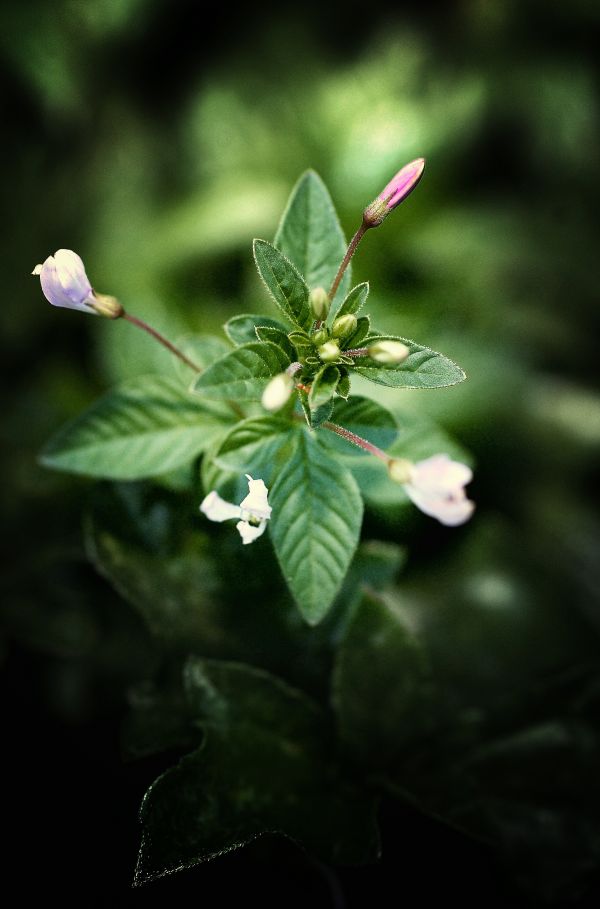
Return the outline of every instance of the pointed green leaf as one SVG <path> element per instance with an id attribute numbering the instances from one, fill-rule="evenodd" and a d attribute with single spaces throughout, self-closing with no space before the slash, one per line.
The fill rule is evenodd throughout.
<path id="1" fill-rule="evenodd" d="M 349 376 L 344 369 L 344 373 L 341 378 L 336 389 L 336 394 L 345 400 L 347 400 L 350 392 L 351 385 Z"/>
<path id="2" fill-rule="evenodd" d="M 348 402 L 336 400 L 331 418 L 332 422 L 345 428 L 380 448 L 387 449 L 398 436 L 398 426 L 395 418 L 385 407 L 368 398 L 357 396 L 353 396 Z M 319 435 L 319 441 L 346 456 L 363 456 L 367 454 L 364 450 L 331 431 L 324 430 Z"/>
<path id="3" fill-rule="evenodd" d="M 332 365 L 325 365 L 313 378 L 309 395 L 309 404 L 311 411 L 315 411 L 320 407 L 325 404 L 332 398 L 340 378 L 340 372 L 338 368 Z"/>
<path id="4" fill-rule="evenodd" d="M 369 293 L 369 282 L 364 282 L 353 288 L 348 294 L 341 305 L 339 311 L 335 312 L 333 306 L 330 315 L 331 322 L 335 318 L 348 314 L 355 314 L 360 311 L 365 303 Z"/>
<path id="5" fill-rule="evenodd" d="M 362 500 L 355 482 L 349 472 L 339 464 L 304 430 L 299 430 L 297 445 L 280 472 L 272 489 L 270 499 L 273 511 L 269 526 L 275 550 L 284 576 L 306 620 L 311 624 L 316 624 L 326 615 L 341 584 L 359 539 L 362 516 Z"/>
<path id="6" fill-rule="evenodd" d="M 279 226 L 274 243 L 296 266 L 311 289 L 319 287 L 329 290 L 346 252 L 347 244 L 329 193 L 321 179 L 314 171 L 307 171 L 300 179 L 293 190 Z M 343 299 L 350 286 L 351 274 L 349 265 L 341 282 L 336 299 Z"/>
<path id="7" fill-rule="evenodd" d="M 230 340 L 237 346 L 257 341 L 256 327 L 261 326 L 267 326 L 279 329 L 286 333 L 286 326 L 277 320 L 270 317 L 257 314 L 240 314 L 229 319 L 223 326 L 225 332 Z"/>
<path id="8" fill-rule="evenodd" d="M 286 332 L 278 328 L 267 326 L 256 326 L 256 335 L 260 341 L 269 341 L 276 344 L 280 347 L 289 358 L 290 362 L 296 360 L 297 355 L 295 349 Z"/>
<path id="9" fill-rule="evenodd" d="M 283 313 L 296 325 L 302 329 L 307 330 L 312 326 L 314 319 L 308 302 L 309 290 L 303 278 L 293 264 L 281 253 L 267 241 L 256 239 L 254 243 L 254 254 L 257 267 L 260 275 L 273 300 Z"/>
<path id="10" fill-rule="evenodd" d="M 201 374 L 195 382 L 194 389 L 198 394 L 215 399 L 224 399 L 238 401 L 259 399 L 270 378 L 285 370 L 290 361 L 278 346 L 269 342 L 255 342 L 240 346 L 213 364 Z"/>
<path id="11" fill-rule="evenodd" d="M 355 372 L 378 384 L 398 388 L 402 387 L 425 388 L 445 387 L 457 384 L 466 378 L 465 372 L 452 361 L 443 355 L 408 339 L 389 335 L 372 335 L 362 343 L 365 347 L 370 342 L 374 343 L 378 340 L 389 340 L 400 341 L 408 346 L 410 350 L 409 357 L 400 365 L 381 365 L 364 357 L 356 360 Z"/>
<path id="12" fill-rule="evenodd" d="M 185 391 L 176 379 L 150 375 L 121 385 L 100 399 L 51 439 L 42 452 L 40 460 L 45 466 L 96 477 L 129 480 L 162 474 L 189 462 L 212 442 L 232 420 L 232 413 L 222 406 L 202 402 Z"/>
<path id="13" fill-rule="evenodd" d="M 147 792 L 140 811 L 144 831 L 134 880 L 137 885 L 210 859 L 241 846 L 265 833 L 280 833 L 297 842 L 322 861 L 351 864 L 373 861 L 379 852 L 373 796 L 360 792 L 351 781 L 335 754 L 325 715 L 306 695 L 264 672 L 244 665 L 196 658 L 189 662 L 186 674 L 186 693 L 188 709 L 205 733 L 203 745 L 157 779 Z"/>
<path id="14" fill-rule="evenodd" d="M 432 723 L 432 692 L 431 669 L 421 646 L 398 611 L 379 596 L 365 593 L 354 614 L 337 651 L 333 676 L 333 703 L 341 736 L 358 758 L 381 766 L 390 763 L 408 743 L 424 734 Z"/>
<path id="15" fill-rule="evenodd" d="M 273 416 L 247 419 L 238 423 L 223 439 L 212 457 L 220 468 L 242 475 L 249 474 L 262 478 L 269 487 L 280 469 L 286 456 L 285 449 L 295 437 L 295 430 L 290 421 Z"/>

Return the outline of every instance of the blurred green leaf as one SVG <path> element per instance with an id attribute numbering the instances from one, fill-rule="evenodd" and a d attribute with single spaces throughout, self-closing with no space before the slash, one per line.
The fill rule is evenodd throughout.
<path id="1" fill-rule="evenodd" d="M 435 702 L 431 671 L 426 653 L 392 603 L 365 591 L 347 627 L 336 653 L 332 682 L 332 701 L 337 718 L 340 735 L 356 757 L 372 766 L 384 766 L 398 756 L 404 748 L 425 734 L 434 726 Z"/>
<path id="2" fill-rule="evenodd" d="M 269 487 L 280 471 L 292 445 L 297 432 L 289 421 L 273 416 L 267 416 L 245 420 L 239 423 L 224 437 L 212 456 L 218 467 L 242 475 L 249 473 L 262 478 Z"/>
<path id="3" fill-rule="evenodd" d="M 48 442 L 40 457 L 41 463 L 45 466 L 96 477 L 129 480 L 165 473 L 187 463 L 204 450 L 232 419 L 232 414 L 220 405 L 205 404 L 184 391 L 176 380 L 154 375 L 125 383 L 100 399 L 80 416 L 67 425 Z"/>
<path id="4" fill-rule="evenodd" d="M 372 798 L 361 793 L 346 776 L 335 755 L 323 714 L 307 697 L 266 673 L 243 665 L 192 659 L 186 669 L 186 693 L 191 709 L 207 735 L 201 748 L 187 756 L 155 782 L 145 796 L 141 811 L 143 835 L 134 881 L 138 885 L 237 848 L 266 832 L 286 835 L 323 861 L 351 864 L 372 861 L 378 855 L 378 838 Z"/>

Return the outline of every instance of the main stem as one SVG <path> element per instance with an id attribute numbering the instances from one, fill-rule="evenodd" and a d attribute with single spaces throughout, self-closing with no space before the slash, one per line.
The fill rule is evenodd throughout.
<path id="1" fill-rule="evenodd" d="M 124 312 L 122 316 L 127 321 L 143 330 L 160 343 L 196 373 L 200 373 L 202 369 L 190 359 L 180 350 L 161 334 L 146 323 L 136 317 Z"/>
<path id="2" fill-rule="evenodd" d="M 325 428 L 339 435 L 343 438 L 365 451 L 375 456 L 387 464 L 392 460 L 384 451 L 351 431 L 337 424 L 325 420 L 321 425 Z"/>
<path id="3" fill-rule="evenodd" d="M 333 300 L 345 271 L 351 259 L 355 252 L 357 247 L 369 226 L 363 222 L 352 239 L 349 245 L 344 258 L 339 268 L 328 295 L 331 301 Z"/>

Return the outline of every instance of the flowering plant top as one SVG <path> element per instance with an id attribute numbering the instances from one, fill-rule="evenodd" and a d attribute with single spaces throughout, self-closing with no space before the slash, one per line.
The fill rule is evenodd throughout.
<path id="1" fill-rule="evenodd" d="M 305 619 L 313 625 L 327 614 L 342 584 L 359 539 L 364 504 L 371 505 L 374 479 L 364 481 L 359 455 L 366 455 L 378 464 L 375 485 L 380 487 L 379 497 L 398 497 L 393 485 L 402 487 L 404 500 L 449 527 L 468 521 L 474 507 L 463 489 L 471 479 L 471 469 L 438 448 L 415 457 L 403 442 L 402 422 L 375 399 L 352 395 L 352 382 L 358 376 L 379 386 L 428 389 L 454 385 L 466 376 L 449 358 L 414 341 L 378 330 L 364 312 L 369 292 L 368 282 L 351 285 L 351 261 L 362 239 L 408 198 L 423 176 L 425 161 L 421 157 L 403 167 L 364 210 L 359 227 L 347 246 L 327 189 L 313 171 L 303 175 L 293 192 L 273 242 L 259 239 L 253 243 L 257 271 L 278 313 L 276 318 L 251 313 L 232 317 L 224 327 L 228 340 L 202 337 L 178 346 L 126 310 L 120 302 L 93 290 L 79 254 L 62 248 L 33 269 L 50 304 L 126 320 L 172 352 L 185 365 L 181 374 L 132 380 L 109 394 L 52 439 L 41 456 L 48 466 L 106 478 L 129 480 L 158 475 L 189 464 L 202 454 L 205 495 L 200 507 L 205 518 L 218 523 L 234 517 L 244 545 L 258 541 L 268 529 L 283 575 Z M 251 487 L 244 497 L 245 476 Z"/>

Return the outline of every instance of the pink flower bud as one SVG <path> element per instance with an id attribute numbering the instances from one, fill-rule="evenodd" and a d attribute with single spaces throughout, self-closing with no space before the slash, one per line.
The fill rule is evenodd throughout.
<path id="1" fill-rule="evenodd" d="M 425 165 L 425 158 L 418 158 L 403 167 L 392 179 L 383 190 L 365 211 L 363 215 L 364 223 L 369 227 L 378 226 L 392 210 L 396 207 L 409 195 L 419 182 L 423 173 Z"/>

